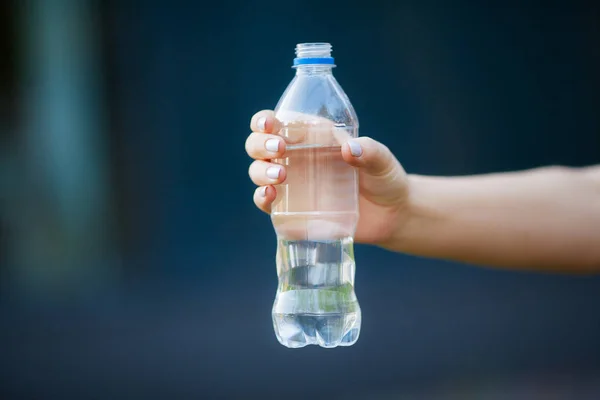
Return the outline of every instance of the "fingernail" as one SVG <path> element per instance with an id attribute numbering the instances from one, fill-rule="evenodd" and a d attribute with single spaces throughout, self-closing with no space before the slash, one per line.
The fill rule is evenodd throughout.
<path id="1" fill-rule="evenodd" d="M 266 149 L 271 152 L 277 152 L 279 149 L 279 145 L 280 141 L 277 139 L 270 139 L 266 141 L 265 146 Z"/>
<path id="2" fill-rule="evenodd" d="M 264 131 L 266 127 L 266 117 L 260 117 L 257 121 L 257 127 L 260 131 Z"/>
<path id="3" fill-rule="evenodd" d="M 274 180 L 279 178 L 281 167 L 275 166 L 271 167 L 269 167 L 266 171 L 267 178 L 274 179 Z"/>
<path id="4" fill-rule="evenodd" d="M 259 192 L 259 196 L 264 197 L 266 197 L 266 194 L 267 186 L 262 186 L 264 187 L 260 187 Z"/>
<path id="5" fill-rule="evenodd" d="M 352 140 L 348 141 L 348 142 L 352 156 L 356 157 L 360 157 L 361 156 L 363 152 L 361 147 L 359 143 Z"/>

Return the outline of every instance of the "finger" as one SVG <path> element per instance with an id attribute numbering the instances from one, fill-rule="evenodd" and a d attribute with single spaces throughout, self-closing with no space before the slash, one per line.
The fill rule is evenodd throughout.
<path id="1" fill-rule="evenodd" d="M 281 129 L 281 122 L 276 119 L 274 111 L 270 110 L 264 110 L 257 113 L 252 117 L 250 127 L 253 132 L 266 133 L 270 133 L 277 134 Z"/>
<path id="2" fill-rule="evenodd" d="M 270 186 L 262 186 L 257 188 L 254 193 L 253 199 L 256 206 L 261 210 L 267 213 L 271 213 L 271 206 L 276 197 L 276 188 Z"/>
<path id="3" fill-rule="evenodd" d="M 257 160 L 252 163 L 249 168 L 249 175 L 251 179 L 255 184 L 260 186 L 267 185 L 273 185 L 281 183 L 286 179 L 286 171 L 283 165 L 260 160 Z"/>
<path id="4" fill-rule="evenodd" d="M 245 144 L 245 149 L 249 156 L 255 159 L 269 159 L 282 157 L 285 152 L 286 146 L 285 141 L 281 137 L 276 135 L 252 132 L 248 137 Z"/>
<path id="5" fill-rule="evenodd" d="M 349 164 L 362 169 L 368 174 L 374 176 L 382 176 L 390 174 L 396 168 L 399 166 L 398 162 L 395 157 L 386 146 L 368 137 L 359 137 L 361 138 L 352 139 L 346 142 L 342 147 L 342 155 L 345 161 Z"/>

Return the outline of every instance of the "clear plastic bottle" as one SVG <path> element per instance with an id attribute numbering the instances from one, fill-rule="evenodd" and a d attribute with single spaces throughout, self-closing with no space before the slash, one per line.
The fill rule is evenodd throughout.
<path id="1" fill-rule="evenodd" d="M 327 43 L 297 44 L 294 65 L 297 72 L 275 108 L 276 116 L 284 124 L 280 133 L 287 143 L 286 158 L 274 161 L 286 166 L 287 172 L 286 182 L 277 186 L 277 197 L 273 204 L 271 216 L 278 240 L 276 261 L 279 284 L 272 315 L 276 336 L 282 345 L 293 348 L 314 344 L 327 348 L 353 345 L 359 337 L 361 322 L 361 312 L 354 290 L 355 265 L 353 246 L 353 238 L 358 219 L 358 179 L 356 170 L 342 160 L 341 145 L 351 138 L 358 137 L 358 118 L 348 98 L 332 74 L 334 60 L 331 56 L 331 45 Z"/>

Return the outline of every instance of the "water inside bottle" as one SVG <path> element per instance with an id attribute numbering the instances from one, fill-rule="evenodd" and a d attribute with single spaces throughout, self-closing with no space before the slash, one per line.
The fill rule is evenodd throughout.
<path id="1" fill-rule="evenodd" d="M 273 310 L 273 323 L 278 340 L 287 347 L 302 347 L 313 343 L 324 347 L 349 346 L 356 342 L 360 333 L 361 314 L 354 290 L 355 264 L 353 250 L 353 237 L 358 218 L 356 170 L 342 160 L 340 144 L 303 144 L 288 146 L 285 159 L 276 161 L 286 166 L 287 178 L 285 183 L 277 187 L 277 197 L 273 204 L 271 216 L 278 237 L 277 266 L 279 285 Z"/>
<path id="2" fill-rule="evenodd" d="M 287 347 L 301 347 L 311 344 L 315 344 L 325 347 L 348 346 L 354 344 L 359 337 L 361 318 L 360 308 L 354 292 L 354 278 L 355 268 L 352 238 L 348 237 L 339 240 L 325 241 L 313 241 L 309 240 L 293 241 L 280 240 L 278 244 L 278 264 L 279 286 L 273 310 L 273 322 L 278 340 Z"/>

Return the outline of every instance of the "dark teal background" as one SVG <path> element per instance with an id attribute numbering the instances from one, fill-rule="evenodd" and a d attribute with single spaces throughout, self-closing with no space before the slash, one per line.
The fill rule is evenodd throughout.
<path id="1" fill-rule="evenodd" d="M 470 390 L 485 387 L 503 398 L 523 380 L 536 382 L 529 398 L 544 398 L 543 389 L 556 383 L 600 380 L 600 278 L 501 271 L 395 254 L 373 247 L 357 245 L 356 291 L 363 311 L 363 329 L 358 343 L 350 348 L 289 350 L 277 344 L 270 315 L 277 282 L 274 260 L 275 237 L 268 217 L 254 208 L 244 145 L 253 113 L 274 106 L 293 75 L 291 64 L 297 42 L 330 41 L 338 67 L 333 72 L 355 106 L 361 123 L 360 134 L 372 136 L 390 147 L 409 173 L 448 175 L 509 171 L 553 164 L 581 166 L 600 162 L 600 7 L 584 2 L 506 2 L 490 5 L 473 2 L 333 1 L 183 2 L 171 0 L 138 3 L 110 1 L 97 9 L 103 44 L 103 76 L 109 105 L 111 185 L 115 222 L 110 228 L 118 261 L 111 284 L 78 283 L 79 296 L 32 295 L 4 285 L 1 307 L 1 389 L 11 398 L 366 398 L 375 398 L 376 393 L 400 394 L 434 390 L 449 396 L 457 382 Z"/>

